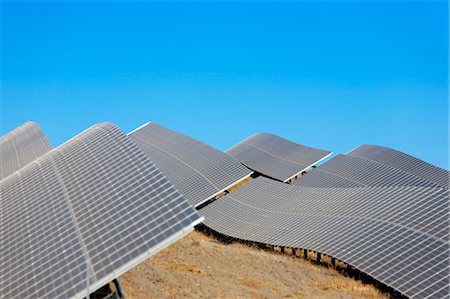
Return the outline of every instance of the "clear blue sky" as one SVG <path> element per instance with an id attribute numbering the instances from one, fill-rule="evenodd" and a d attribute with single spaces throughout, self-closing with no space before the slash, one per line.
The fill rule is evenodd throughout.
<path id="1" fill-rule="evenodd" d="M 404 151 L 448 170 L 449 57 L 448 16 L 448 1 L 310 2 L 201 2 L 193 3 L 131 2 L 1 2 L 1 135 L 28 120 L 40 122 L 55 147 L 96 122 L 111 121 L 127 132 L 148 121 L 153 121 L 196 138 L 219 149 L 224 150 L 255 132 L 271 132 L 299 143 L 343 153 L 362 143 L 384 145 Z"/>

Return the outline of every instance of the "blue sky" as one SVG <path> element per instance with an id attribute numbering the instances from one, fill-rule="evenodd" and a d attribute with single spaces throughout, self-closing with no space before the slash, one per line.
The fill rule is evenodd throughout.
<path id="1" fill-rule="evenodd" d="M 431 1 L 275 2 L 93 2 L 3 2 L 1 6 L 1 97 L 0 131 L 2 135 L 29 119 L 40 123 L 55 147 L 96 122 L 111 121 L 127 132 L 148 121 L 153 121 L 196 138 L 222 150 L 257 132 L 271 132 L 299 143 L 343 153 L 362 143 L 383 145 L 401 150 L 448 170 L 448 116 L 449 110 L 448 1 Z"/>

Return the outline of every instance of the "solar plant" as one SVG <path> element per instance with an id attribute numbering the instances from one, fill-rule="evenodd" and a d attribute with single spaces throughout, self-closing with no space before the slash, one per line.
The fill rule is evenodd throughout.
<path id="1" fill-rule="evenodd" d="M 241 181 L 250 176 L 253 172 L 245 167 L 236 160 L 217 150 L 197 140 L 182 134 L 165 128 L 155 123 L 148 123 L 129 134 L 130 138 L 155 162 L 158 167 L 175 185 L 181 192 L 193 205 L 198 206 L 226 190 L 233 185 Z"/>
<path id="2" fill-rule="evenodd" d="M 40 127 L 37 123 L 29 121 L 18 127 L 0 138 L 0 180 L 5 178 L 8 176 L 52 149 L 52 147 L 49 141 Z"/>
<path id="3" fill-rule="evenodd" d="M 433 165 L 414 157 L 400 151 L 385 147 L 373 145 L 362 145 L 346 154 L 351 156 L 363 158 L 375 161 L 389 166 L 414 175 L 425 180 L 429 181 L 444 187 L 449 188 L 450 177 L 448 171 Z"/>
<path id="4" fill-rule="evenodd" d="M 338 155 L 324 163 L 317 168 L 312 170 L 292 183 L 299 186 L 320 187 L 344 187 L 367 186 L 437 186 L 441 186 L 434 182 L 396 168 L 377 162 L 356 156 L 342 155 Z"/>
<path id="5" fill-rule="evenodd" d="M 448 298 L 450 294 L 448 253 L 449 249 L 449 206 L 448 202 L 449 190 L 441 187 L 418 187 L 404 186 L 382 187 L 328 188 L 299 187 L 282 183 L 262 177 L 258 177 L 249 183 L 203 208 L 199 211 L 205 218 L 205 225 L 222 234 L 239 239 L 266 244 L 313 250 L 341 260 L 411 298 Z"/>
<path id="6" fill-rule="evenodd" d="M 0 182 L 0 253 L 0 298 L 83 298 L 144 260 L 148 257 L 192 230 L 194 225 L 202 220 L 198 213 L 158 169 L 145 153 L 138 148 L 130 139 L 112 124 L 106 123 L 94 126 L 60 146 L 45 154 Z"/>
<path id="7" fill-rule="evenodd" d="M 271 178 L 284 182 L 288 181 L 322 160 L 331 155 L 330 151 L 317 149 L 301 145 L 272 134 L 260 133 L 251 136 L 226 151 L 227 154 L 235 158 L 249 168 Z"/>

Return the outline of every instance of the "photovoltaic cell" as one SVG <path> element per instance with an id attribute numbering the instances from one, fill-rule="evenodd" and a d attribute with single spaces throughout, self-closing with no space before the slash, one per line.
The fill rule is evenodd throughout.
<path id="1" fill-rule="evenodd" d="M 105 123 L 93 127 L 29 164 L 0 182 L 0 236 L 0 298 L 83 298 L 156 252 L 190 231 L 201 219 L 196 211 L 156 167 L 150 159 L 124 134 L 113 125 Z"/>
<path id="2" fill-rule="evenodd" d="M 253 135 L 236 145 L 226 151 L 227 154 L 235 158 L 251 169 L 272 178 L 285 182 L 289 180 L 330 155 L 330 151 L 316 149 L 298 144 L 272 134 L 262 133 Z"/>
<path id="3" fill-rule="evenodd" d="M 235 238 L 268 244 L 313 250 L 340 259 L 411 298 L 447 298 L 449 294 L 449 266 L 448 262 L 449 242 L 448 202 L 449 190 L 441 187 L 417 187 L 405 186 L 383 187 L 325 188 L 301 187 L 283 184 L 263 177 L 258 177 L 246 185 L 199 210 L 205 217 L 205 224 L 215 231 Z"/>
<path id="4" fill-rule="evenodd" d="M 355 156 L 339 155 L 320 165 L 317 169 L 312 170 L 297 180 L 292 183 L 300 186 L 321 187 L 343 187 L 368 186 L 441 186 L 433 182 L 416 176 L 412 174 L 384 164 Z"/>
<path id="5" fill-rule="evenodd" d="M 37 123 L 29 121 L 18 127 L 0 138 L 0 181 L 29 163 L 51 150 L 52 146 L 40 127 Z"/>
<path id="6" fill-rule="evenodd" d="M 390 148 L 373 145 L 362 145 L 346 154 L 349 156 L 359 157 L 375 161 L 406 172 L 444 187 L 449 188 L 450 177 L 448 171 L 438 167 L 402 152 Z"/>
<path id="7" fill-rule="evenodd" d="M 148 123 L 129 134 L 130 138 L 153 160 L 158 167 L 175 185 L 186 198 L 194 205 L 198 206 L 225 190 L 236 183 L 250 176 L 252 171 L 243 166 L 240 162 L 213 148 L 201 142 L 180 133 L 165 128 L 154 123 Z"/>
<path id="8" fill-rule="evenodd" d="M 317 168 L 309 171 L 304 175 L 299 178 L 290 184 L 299 186 L 312 187 L 335 188 L 343 188 L 362 187 L 366 185 L 339 175 L 320 170 L 322 165 Z"/>

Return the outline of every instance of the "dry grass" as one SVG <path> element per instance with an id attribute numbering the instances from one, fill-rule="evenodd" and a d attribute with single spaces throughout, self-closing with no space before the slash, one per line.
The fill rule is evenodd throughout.
<path id="1" fill-rule="evenodd" d="M 123 275 L 121 281 L 126 297 L 130 299 L 153 298 L 303 298 L 386 298 L 388 297 L 371 285 L 367 285 L 344 276 L 334 270 L 314 265 L 302 259 L 273 253 L 236 243 L 225 245 L 198 232 L 194 232 L 160 252 L 142 264 Z"/>
<path id="2" fill-rule="evenodd" d="M 368 288 L 364 285 L 353 284 L 355 283 L 350 284 L 347 282 L 342 281 L 338 279 L 330 279 L 326 281 L 321 281 L 315 282 L 315 286 L 321 289 L 326 290 L 336 290 L 345 292 L 353 294 L 359 297 L 372 298 L 379 298 L 380 293 L 377 289 L 373 288 Z"/>
<path id="3" fill-rule="evenodd" d="M 191 273 L 204 275 L 206 273 L 194 265 L 178 262 L 174 262 L 176 263 L 168 263 L 166 266 L 167 269 L 180 271 L 185 272 L 189 272 Z"/>
<path id="4" fill-rule="evenodd" d="M 264 288 L 272 290 L 276 290 L 276 288 L 273 282 L 265 280 L 258 280 L 245 278 L 241 278 L 240 281 L 240 283 L 246 286 L 251 288 L 262 289 Z"/>

